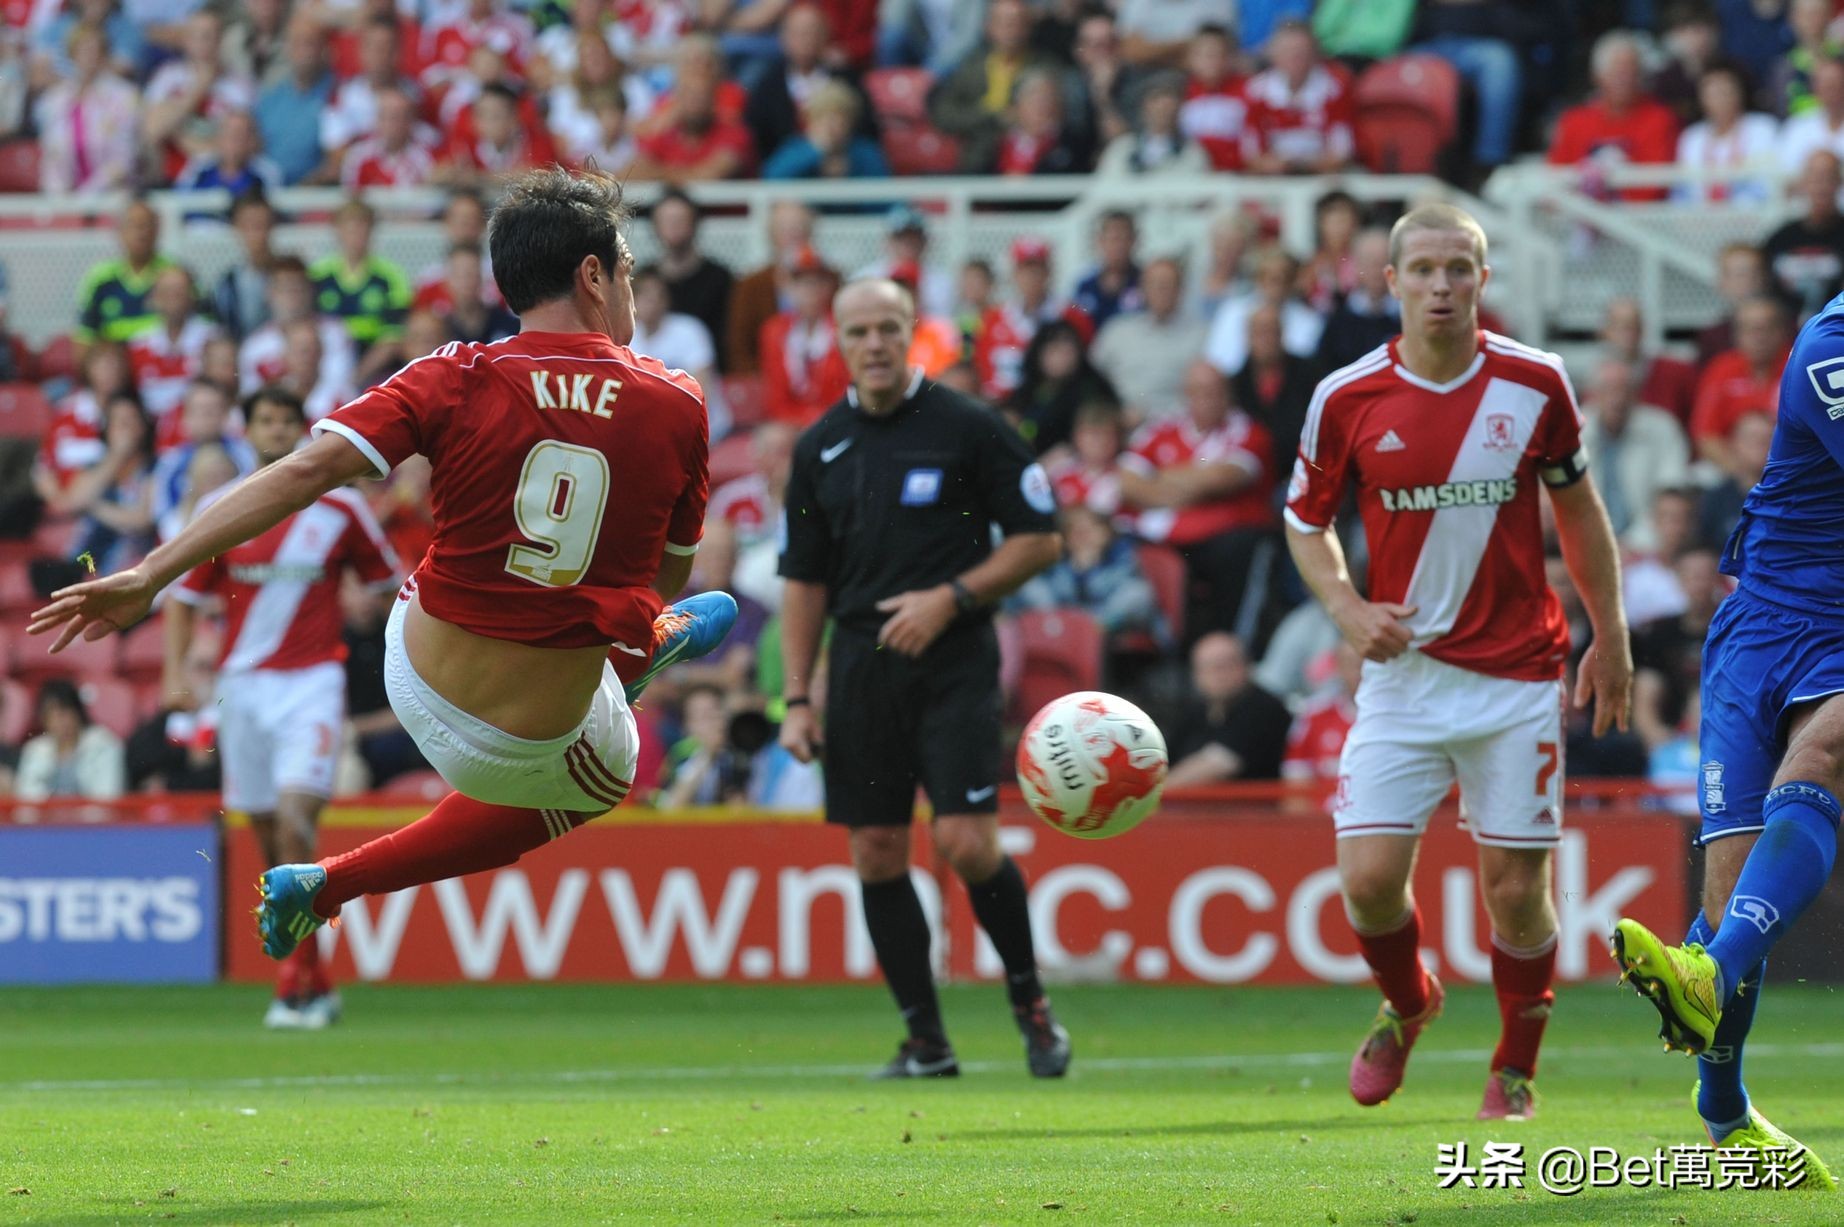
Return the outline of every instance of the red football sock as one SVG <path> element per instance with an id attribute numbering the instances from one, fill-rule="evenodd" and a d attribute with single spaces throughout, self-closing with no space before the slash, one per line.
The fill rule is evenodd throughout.
<path id="1" fill-rule="evenodd" d="M 1429 1002 L 1429 986 L 1426 972 L 1420 960 L 1421 917 L 1417 904 L 1403 922 L 1394 929 L 1380 933 L 1356 932 L 1360 949 L 1387 1001 L 1403 1018 L 1413 1018 L 1426 1010 Z"/>
<path id="2" fill-rule="evenodd" d="M 1523 950 L 1507 947 L 1495 933 L 1492 946 L 1492 974 L 1501 1020 L 1501 1037 L 1492 1059 L 1492 1070 L 1511 1068 L 1534 1078 L 1541 1041 L 1555 997 L 1551 990 L 1558 943 L 1555 934 L 1539 946 Z"/>
<path id="3" fill-rule="evenodd" d="M 299 994 L 306 997 L 321 996 L 331 991 L 331 982 L 321 957 L 318 940 L 311 936 L 300 942 L 287 961 L 297 968 Z"/>
<path id="4" fill-rule="evenodd" d="M 280 1000 L 294 1000 L 302 995 L 301 969 L 299 963 L 293 954 L 280 962 L 277 974 L 275 997 Z M 311 939 L 297 947 L 297 951 L 306 945 L 313 944 Z"/>
<path id="5" fill-rule="evenodd" d="M 327 872 L 327 882 L 315 899 L 315 912 L 324 917 L 334 916 L 343 902 L 367 894 L 381 894 L 509 865 L 554 836 L 553 821 L 559 820 L 571 830 L 593 815 L 492 805 L 455 792 L 440 802 L 427 816 L 395 832 L 318 862 Z"/>

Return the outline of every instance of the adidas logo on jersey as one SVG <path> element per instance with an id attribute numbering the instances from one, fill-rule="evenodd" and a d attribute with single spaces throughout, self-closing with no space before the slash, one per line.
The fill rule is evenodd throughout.
<path id="1" fill-rule="evenodd" d="M 1406 446 L 1393 429 L 1389 429 L 1378 442 L 1374 450 L 1379 453 L 1390 452 L 1405 450 Z"/>

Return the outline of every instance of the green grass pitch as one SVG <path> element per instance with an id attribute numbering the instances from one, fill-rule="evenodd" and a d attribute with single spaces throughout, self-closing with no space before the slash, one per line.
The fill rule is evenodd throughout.
<path id="1" fill-rule="evenodd" d="M 1435 1155 L 1440 1142 L 1520 1141 L 1529 1147 L 1607 1145 L 1631 1154 L 1698 1140 L 1687 1100 L 1695 1066 L 1657 1052 L 1650 1007 L 1603 983 L 1564 991 L 1548 1040 L 1539 1119 L 1522 1124 L 1474 1122 L 1497 1015 L 1488 991 L 1459 989 L 1416 1053 L 1406 1090 L 1383 1109 L 1359 1110 L 1343 1089 L 1348 1054 L 1375 1006 L 1372 990 L 1064 987 L 1055 996 L 1076 1041 L 1076 1068 L 1066 1082 L 1033 1083 L 995 987 L 950 987 L 943 1001 L 967 1074 L 955 1082 L 867 1084 L 860 1072 L 888 1056 L 898 1033 L 887 997 L 877 988 L 510 986 L 348 988 L 346 1023 L 323 1034 L 264 1033 L 257 1024 L 265 997 L 255 988 L 0 991 L 0 1224 L 217 1223 L 961 1223 L 1578 1224 L 1840 1223 L 1844 1199 L 1801 1192 L 1601 1189 L 1565 1198 L 1541 1190 L 1437 1189 Z M 1749 1067 L 1756 1100 L 1770 1116 L 1844 1169 L 1840 997 L 1825 988 L 1772 983 Z"/>

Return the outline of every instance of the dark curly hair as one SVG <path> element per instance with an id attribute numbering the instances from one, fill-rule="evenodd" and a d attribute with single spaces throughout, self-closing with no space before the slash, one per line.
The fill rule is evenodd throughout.
<path id="1" fill-rule="evenodd" d="M 586 256 L 596 255 L 611 275 L 630 258 L 620 229 L 629 216 L 621 184 L 610 175 L 589 171 L 575 173 L 552 167 L 525 172 L 507 183 L 490 217 L 488 241 L 494 276 L 508 307 L 516 314 L 570 294 L 576 270 Z"/>

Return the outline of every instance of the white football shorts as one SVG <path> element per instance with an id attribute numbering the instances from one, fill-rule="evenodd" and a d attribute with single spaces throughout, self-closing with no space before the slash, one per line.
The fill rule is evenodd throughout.
<path id="1" fill-rule="evenodd" d="M 386 628 L 385 683 L 391 706 L 428 761 L 452 787 L 471 798 L 492 804 L 542 810 L 552 815 L 606 812 L 624 800 L 636 772 L 639 742 L 636 724 L 613 666 L 605 664 L 602 682 L 582 723 L 572 733 L 539 742 L 512 736 L 468 714 L 432 690 L 412 668 L 404 648 L 403 623 L 408 605 L 407 590 L 396 601 Z M 556 820 L 552 835 L 565 834 L 570 824 Z"/>
<path id="2" fill-rule="evenodd" d="M 1412 650 L 1389 662 L 1365 662 L 1356 698 L 1357 716 L 1342 752 L 1334 815 L 1338 837 L 1386 834 L 1420 835 L 1456 780 L 1461 788 L 1461 822 L 1479 844 L 1509 847 L 1552 847 L 1559 841 L 1562 818 L 1562 682 L 1496 678 L 1452 666 Z"/>
<path id="3" fill-rule="evenodd" d="M 223 783 L 223 804 L 230 810 L 260 814 L 273 813 L 281 792 L 301 793 L 323 798 L 331 797 L 343 737 L 346 691 L 344 666 L 336 661 L 293 670 L 257 670 L 221 675 L 217 688 L 219 711 L 218 745 Z"/>

